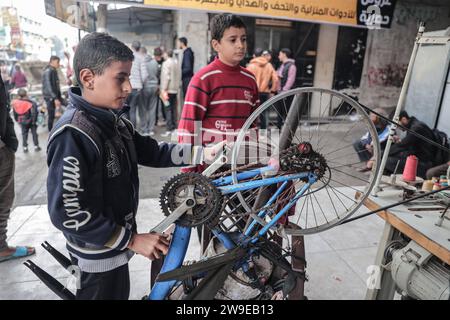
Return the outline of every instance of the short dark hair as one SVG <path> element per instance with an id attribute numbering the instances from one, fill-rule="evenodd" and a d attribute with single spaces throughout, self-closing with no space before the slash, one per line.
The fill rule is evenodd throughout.
<path id="1" fill-rule="evenodd" d="M 228 29 L 232 27 L 248 29 L 241 18 L 235 15 L 231 14 L 220 14 L 213 17 L 210 24 L 211 36 L 212 40 L 220 41 L 221 40 L 226 29 Z"/>
<path id="2" fill-rule="evenodd" d="M 73 59 L 74 70 L 78 84 L 82 87 L 82 84 L 79 77 L 79 74 L 82 69 L 90 69 L 94 74 L 101 75 L 104 71 L 112 62 L 119 61 L 125 62 L 128 61 L 133 61 L 134 57 L 132 50 L 119 40 L 105 33 L 94 32 L 85 36 L 79 43 Z"/>
<path id="3" fill-rule="evenodd" d="M 282 52 L 288 57 L 286 58 L 292 58 L 292 51 L 288 48 L 284 48 L 279 51 Z"/>
<path id="4" fill-rule="evenodd" d="M 133 46 L 131 47 L 137 51 L 141 48 L 141 44 L 140 41 L 133 41 L 131 46 Z"/>
<path id="5" fill-rule="evenodd" d="M 167 53 L 168 57 L 173 57 L 173 51 L 174 50 L 170 49 L 166 51 L 168 52 Z"/>
<path id="6" fill-rule="evenodd" d="M 162 56 L 163 53 L 161 48 L 157 47 L 156 47 L 153 52 L 153 55 L 156 56 Z"/>
<path id="7" fill-rule="evenodd" d="M 402 110 L 399 114 L 399 120 L 403 118 L 410 119 L 410 117 L 406 111 Z"/>
<path id="8" fill-rule="evenodd" d="M 51 63 L 51 62 L 56 60 L 59 61 L 60 61 L 60 58 L 57 56 L 52 55 L 50 58 L 49 62 Z"/>
<path id="9" fill-rule="evenodd" d="M 260 57 L 263 53 L 264 52 L 262 48 L 256 48 L 254 51 L 255 58 L 256 57 Z"/>
<path id="10" fill-rule="evenodd" d="M 27 91 L 24 89 L 22 88 L 18 90 L 18 94 L 20 98 L 23 98 L 27 96 Z"/>
<path id="11" fill-rule="evenodd" d="M 187 46 L 188 41 L 186 37 L 180 37 L 179 40 L 181 42 L 186 46 Z"/>

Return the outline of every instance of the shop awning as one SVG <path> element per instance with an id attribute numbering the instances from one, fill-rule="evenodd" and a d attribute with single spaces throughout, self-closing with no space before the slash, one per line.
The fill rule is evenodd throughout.
<path id="1" fill-rule="evenodd" d="M 122 1 L 100 1 L 103 2 L 137 4 L 158 8 L 177 10 L 201 10 L 211 12 L 227 12 L 258 17 L 284 19 L 333 24 L 355 26 L 359 26 L 371 28 L 389 28 L 391 24 L 396 1 L 397 0 L 284 0 L 171 0 L 126 0 Z"/>

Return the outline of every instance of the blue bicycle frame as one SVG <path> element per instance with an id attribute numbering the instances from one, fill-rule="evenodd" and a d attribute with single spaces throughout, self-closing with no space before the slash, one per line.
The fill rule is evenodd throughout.
<path id="1" fill-rule="evenodd" d="M 232 175 L 213 180 L 213 184 L 225 195 L 275 184 L 282 183 L 258 214 L 258 217 L 262 219 L 267 215 L 267 208 L 273 204 L 277 198 L 285 189 L 288 185 L 288 182 L 297 179 L 307 179 L 307 181 L 303 186 L 287 204 L 266 224 L 256 234 L 252 235 L 253 230 L 259 222 L 253 218 L 244 234 L 240 236 L 240 243 L 238 244 L 231 238 L 229 233 L 221 231 L 218 227 L 212 230 L 213 234 L 218 238 L 228 251 L 239 245 L 245 246 L 251 243 L 253 244 L 266 234 L 269 229 L 276 224 L 281 217 L 294 205 L 317 180 L 317 176 L 313 173 L 309 172 L 304 172 L 255 180 L 234 184 Z M 164 273 L 181 267 L 187 251 L 191 232 L 191 228 L 176 225 L 168 252 L 160 273 Z M 176 280 L 170 281 L 156 282 L 151 291 L 148 297 L 149 300 L 160 300 L 165 299 L 176 284 Z M 274 170 L 270 165 L 265 167 L 251 170 L 237 174 L 236 178 L 238 182 L 244 180 L 250 179 Z M 241 266 L 245 271 L 246 265 L 244 262 Z"/>

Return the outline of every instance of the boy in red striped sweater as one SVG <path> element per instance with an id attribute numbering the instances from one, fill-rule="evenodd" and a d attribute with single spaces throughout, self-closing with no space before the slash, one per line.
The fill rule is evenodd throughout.
<path id="1" fill-rule="evenodd" d="M 212 39 L 211 44 L 214 50 L 218 53 L 218 57 L 211 63 L 197 72 L 191 80 L 188 88 L 178 128 L 178 138 L 180 142 L 206 145 L 212 143 L 217 143 L 227 139 L 227 141 L 234 141 L 240 129 L 251 114 L 259 105 L 257 84 L 254 75 L 246 69 L 240 66 L 247 50 L 246 27 L 243 21 L 237 16 L 230 14 L 220 14 L 213 18 L 210 26 Z M 186 170 L 200 172 L 204 170 L 205 164 L 195 167 L 182 169 Z"/>
<path id="2" fill-rule="evenodd" d="M 178 129 L 178 142 L 206 145 L 226 141 L 234 141 L 239 131 L 253 111 L 259 106 L 258 89 L 255 77 L 251 72 L 239 65 L 244 58 L 247 48 L 246 26 L 240 18 L 231 14 L 221 14 L 216 16 L 211 20 L 210 27 L 212 39 L 211 43 L 212 47 L 217 53 L 217 58 L 207 66 L 198 71 L 190 81 L 186 95 Z M 209 243 L 210 233 L 205 231 L 202 239 L 199 227 L 199 236 L 204 250 Z M 181 171 L 201 172 L 206 168 L 206 164 L 190 167 L 185 167 Z"/>

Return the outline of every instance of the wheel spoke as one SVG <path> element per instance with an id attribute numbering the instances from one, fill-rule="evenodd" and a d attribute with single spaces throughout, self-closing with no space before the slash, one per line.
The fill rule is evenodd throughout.
<path id="1" fill-rule="evenodd" d="M 278 139 L 275 132 L 270 130 L 257 132 L 256 138 L 244 138 L 243 132 L 239 134 L 236 142 L 238 146 L 232 160 L 232 168 L 240 167 L 236 162 L 239 157 L 247 163 L 256 162 L 262 166 L 275 153 L 294 145 L 306 142 L 311 144 L 314 155 L 321 155 L 326 169 L 325 173 L 314 185 L 309 187 L 303 196 L 297 201 L 294 218 L 302 229 L 291 231 L 300 235 L 322 231 L 340 223 L 344 219 L 355 211 L 362 198 L 353 199 L 353 192 L 369 193 L 379 167 L 379 156 L 380 150 L 376 131 L 367 114 L 358 103 L 347 96 L 331 90 L 312 88 L 297 88 L 272 98 L 271 104 L 266 105 L 267 129 L 279 127 L 278 120 L 282 121 Z M 246 194 L 239 192 L 237 200 L 243 205 L 234 213 L 248 212 L 249 208 L 257 209 L 253 204 L 265 199 L 277 190 L 277 185 L 260 187 Z M 355 150 L 352 145 L 366 132 L 374 138 L 373 167 L 371 174 L 367 175 L 356 171 L 365 164 L 360 155 L 367 150 Z M 276 210 L 267 213 L 273 218 L 304 185 L 302 179 L 296 179 L 280 194 L 272 206 Z M 249 117 L 242 130 L 244 132 L 250 128 L 250 124 L 260 117 L 261 112 L 257 112 Z M 293 173 L 305 170 L 294 166 L 288 172 Z M 308 159 L 302 155 L 300 159 L 308 165 Z M 233 210 L 235 206 L 230 205 L 226 210 Z M 237 173 L 232 173 L 235 184 Z M 247 150 L 241 147 L 248 143 Z M 287 173 L 278 172 L 277 176 Z M 360 118 L 353 119 L 353 114 Z M 261 175 L 253 179 L 261 179 Z"/>

